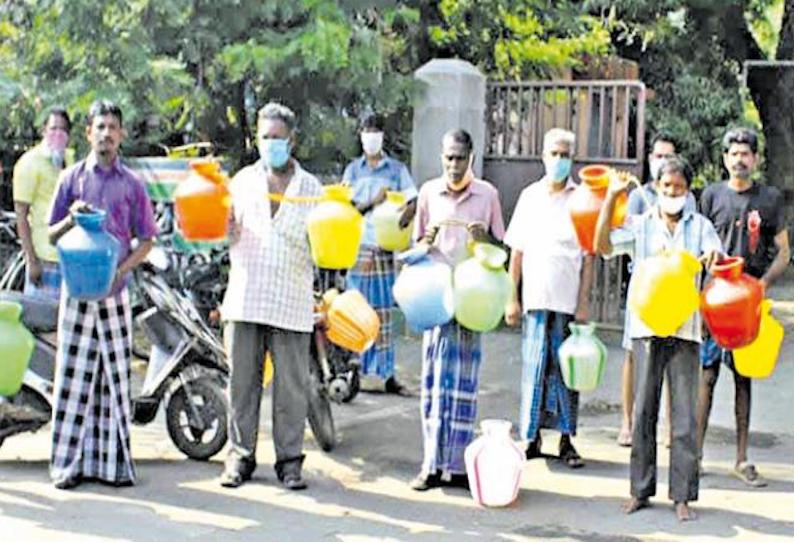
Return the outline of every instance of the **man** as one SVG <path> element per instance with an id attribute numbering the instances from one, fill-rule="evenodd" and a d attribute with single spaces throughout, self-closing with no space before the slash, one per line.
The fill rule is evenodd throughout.
<path id="1" fill-rule="evenodd" d="M 644 185 L 629 193 L 627 208 L 628 215 L 642 215 L 652 206 L 656 204 L 660 169 L 663 161 L 676 155 L 676 145 L 674 139 L 669 135 L 663 132 L 659 132 L 653 137 L 650 151 L 647 157 L 649 168 L 649 180 Z M 617 441 L 620 446 L 631 446 L 632 428 L 633 388 L 633 369 L 631 340 L 628 333 L 630 315 L 628 307 L 626 307 L 623 342 L 623 347 L 625 351 L 621 385 L 622 397 L 622 422 Z M 690 211 L 696 211 L 696 204 L 695 199 L 691 192 L 687 192 L 685 208 Z M 667 424 L 669 430 L 670 424 L 670 403 L 669 388 L 665 385 L 666 391 L 665 395 Z M 669 448 L 669 431 L 666 440 L 666 444 Z"/>
<path id="2" fill-rule="evenodd" d="M 120 243 L 119 263 L 114 284 L 108 296 L 100 301 L 80 301 L 69 297 L 65 290 L 60 297 L 52 437 L 51 477 L 57 488 L 66 489 L 76 486 L 83 478 L 93 479 L 119 486 L 135 484 L 135 473 L 130 446 L 129 376 L 132 344 L 132 325 L 129 293 L 127 289 L 128 273 L 146 258 L 157 232 L 152 209 L 144 184 L 133 171 L 121 164 L 118 151 L 125 134 L 120 107 L 111 102 L 99 99 L 90 106 L 86 133 L 91 149 L 87 158 L 63 172 L 59 180 L 49 219 L 52 245 L 74 225 L 73 213 L 97 209 L 107 212 L 106 228 Z M 132 248 L 132 239 L 138 239 L 137 248 Z"/>
<path id="3" fill-rule="evenodd" d="M 310 337 L 313 327 L 313 266 L 307 234 L 306 219 L 313 204 L 280 201 L 281 197 L 317 197 L 323 193 L 317 178 L 305 171 L 291 155 L 295 140 L 296 117 L 288 107 L 272 102 L 264 106 L 258 113 L 257 138 L 260 160 L 237 173 L 230 186 L 233 202 L 233 219 L 230 251 L 231 265 L 228 285 L 221 312 L 226 325 L 224 332 L 227 351 L 231 361 L 229 435 L 231 446 L 220 481 L 224 487 L 236 487 L 250 479 L 256 467 L 256 452 L 259 421 L 263 360 L 269 352 L 273 365 L 273 437 L 276 454 L 275 472 L 283 486 L 292 490 L 306 489 L 307 485 L 302 476 L 303 438 L 308 408 L 307 391 L 309 372 Z"/>
<path id="4" fill-rule="evenodd" d="M 48 221 L 50 208 L 59 175 L 63 168 L 73 163 L 73 153 L 67 152 L 66 146 L 68 142 L 71 128 L 71 123 L 67 110 L 54 106 L 49 112 L 43 128 L 43 137 L 40 143 L 21 156 L 14 169 L 13 183 L 14 208 L 17 219 L 17 230 L 25 257 L 26 271 L 24 290 L 25 295 L 49 297 L 54 300 L 59 300 L 61 279 L 56 248 L 50 244 L 48 232 Z"/>
<path id="5" fill-rule="evenodd" d="M 722 142 L 724 164 L 729 174 L 729 180 L 707 186 L 701 197 L 701 212 L 713 222 L 728 254 L 743 257 L 745 261 L 744 272 L 758 278 L 766 288 L 784 273 L 790 257 L 789 241 L 785 220 L 785 204 L 781 193 L 777 188 L 756 183 L 751 178 L 758 163 L 758 140 L 754 131 L 743 128 L 727 131 Z M 719 376 L 720 360 L 733 371 L 735 394 L 735 414 L 737 434 L 737 450 L 734 475 L 751 487 L 761 487 L 767 484 L 747 458 L 751 402 L 751 380 L 737 373 L 733 365 L 732 352 L 720 349 L 712 339 L 708 337 L 701 350 L 701 362 L 703 366 L 698 409 L 699 445 L 701 457 L 712 403 L 713 391 Z"/>
<path id="6" fill-rule="evenodd" d="M 700 312 L 696 312 L 669 337 L 658 337 L 633 313 L 630 318 L 629 327 L 635 365 L 636 387 L 630 468 L 631 498 L 623 507 L 628 515 L 650 505 L 649 499 L 656 494 L 656 429 L 663 377 L 666 373 L 671 393 L 671 426 L 672 436 L 669 473 L 669 497 L 675 504 L 675 511 L 680 522 L 696 518 L 688 504 L 698 499 L 699 478 L 698 473 L 695 413 L 697 400 L 698 364 L 698 346 L 701 341 Z M 700 258 L 707 268 L 720 256 L 721 244 L 712 224 L 705 217 L 686 208 L 687 195 L 692 179 L 691 169 L 681 158 L 672 157 L 660 166 L 657 204 L 644 214 L 632 216 L 623 228 L 610 232 L 610 223 L 618 196 L 628 188 L 628 181 L 613 174 L 604 205 L 599 216 L 596 231 L 597 251 L 604 256 L 628 254 L 636 265 L 666 249 L 684 250 Z"/>
<path id="7" fill-rule="evenodd" d="M 509 270 L 514 286 L 513 295 L 505 310 L 506 322 L 513 327 L 523 322 L 522 352 L 523 364 L 521 387 L 520 433 L 528 442 L 526 453 L 527 460 L 541 456 L 541 428 L 554 429 L 560 432 L 559 457 L 569 468 L 580 468 L 584 463 L 570 439 L 576 434 L 578 407 L 578 393 L 565 387 L 559 367 L 558 347 L 569 334 L 568 324 L 573 321 L 587 321 L 589 305 L 588 298 L 593 278 L 593 256 L 583 255 L 566 205 L 576 185 L 570 177 L 575 140 L 574 133 L 554 127 L 544 135 L 543 150 L 544 178 L 522 190 L 504 241 L 512 249 Z M 520 299 L 518 292 L 519 283 L 523 285 Z"/>
<path id="8" fill-rule="evenodd" d="M 454 321 L 426 331 L 423 338 L 421 408 L 424 453 L 420 474 L 410 483 L 413 489 L 421 491 L 447 484 L 460 487 L 468 487 L 463 454 L 466 447 L 473 439 L 477 410 L 477 395 L 481 357 L 481 334 L 466 329 Z M 414 237 L 427 245 L 434 244 L 434 248 L 453 265 L 468 257 L 468 244 L 470 237 L 476 241 L 494 242 L 503 236 L 504 228 L 498 192 L 490 183 L 475 178 L 471 169 L 473 146 L 471 137 L 466 131 L 458 129 L 447 132 L 442 139 L 442 154 L 443 176 L 423 183 L 419 195 Z M 448 221 L 464 224 L 464 228 Z"/>
<path id="9" fill-rule="evenodd" d="M 354 202 L 366 221 L 357 263 L 355 267 L 348 276 L 348 287 L 360 290 L 378 314 L 381 324 L 377 342 L 361 356 L 361 372 L 366 375 L 374 374 L 383 379 L 386 393 L 403 394 L 405 389 L 397 380 L 395 374 L 395 355 L 392 334 L 392 312 L 394 304 L 392 289 L 395 278 L 394 254 L 380 249 L 376 243 L 371 211 L 385 200 L 387 191 L 401 192 L 405 195 L 406 201 L 399 225 L 407 228 L 415 213 L 417 192 L 407 166 L 383 152 L 383 120 L 379 115 L 369 114 L 362 119 L 360 137 L 364 154 L 349 164 L 344 171 L 343 180 L 351 184 L 354 190 Z"/>

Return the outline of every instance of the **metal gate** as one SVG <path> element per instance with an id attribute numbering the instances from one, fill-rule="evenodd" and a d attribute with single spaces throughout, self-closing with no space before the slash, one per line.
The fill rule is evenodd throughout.
<path id="1" fill-rule="evenodd" d="M 498 188 L 506 221 L 511 217 L 520 191 L 529 184 L 540 179 L 544 173 L 541 159 L 543 136 L 551 128 L 558 127 L 570 130 L 576 134 L 576 147 L 574 161 L 574 174 L 586 164 L 601 163 L 642 176 L 645 141 L 645 109 L 646 91 L 643 82 L 620 80 L 598 80 L 594 81 L 534 81 L 489 83 L 487 88 L 486 129 L 484 176 Z M 607 327 L 621 327 L 625 293 L 625 263 L 620 259 L 605 261 L 598 259 L 596 267 L 596 280 L 591 299 L 591 318 Z"/>

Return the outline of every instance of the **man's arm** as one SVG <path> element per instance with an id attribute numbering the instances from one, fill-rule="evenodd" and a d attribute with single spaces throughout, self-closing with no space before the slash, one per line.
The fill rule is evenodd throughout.
<path id="1" fill-rule="evenodd" d="M 42 271 L 41 263 L 35 252 L 32 241 L 32 237 L 29 219 L 30 204 L 22 201 L 14 201 L 14 210 L 16 215 L 17 233 L 20 240 L 25 258 L 28 276 L 34 284 L 39 285 Z"/>
<path id="2" fill-rule="evenodd" d="M 586 322 L 589 318 L 589 303 L 590 293 L 592 289 L 594 278 L 594 263 L 595 257 L 589 254 L 584 256 L 582 267 L 580 274 L 580 283 L 577 298 L 577 304 L 575 312 L 575 320 L 578 322 Z"/>
<path id="3" fill-rule="evenodd" d="M 118 267 L 116 273 L 114 282 L 122 280 L 124 276 L 144 261 L 153 246 L 154 241 L 151 238 L 146 240 L 140 241 L 138 245 Z"/>
<path id="4" fill-rule="evenodd" d="M 512 283 L 511 296 L 505 309 L 505 321 L 510 326 L 515 326 L 519 324 L 521 315 L 521 307 L 519 289 L 521 278 L 523 252 L 514 248 L 511 253 L 508 272 Z"/>
<path id="5" fill-rule="evenodd" d="M 760 280 L 765 288 L 769 286 L 784 273 L 790 260 L 790 247 L 787 229 L 783 228 L 774 238 L 774 242 L 777 249 L 777 253 L 772 263 Z"/>

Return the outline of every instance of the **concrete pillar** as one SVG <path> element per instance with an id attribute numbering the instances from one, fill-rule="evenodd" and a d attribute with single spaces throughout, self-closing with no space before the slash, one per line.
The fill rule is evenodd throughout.
<path id="1" fill-rule="evenodd" d="M 416 71 L 414 76 L 420 83 L 421 88 L 414 104 L 412 139 L 412 174 L 417 184 L 441 175 L 442 167 L 440 159 L 442 135 L 450 129 L 463 128 L 472 135 L 475 155 L 474 173 L 481 177 L 485 139 L 485 113 L 486 77 L 473 65 L 465 61 L 454 59 L 433 59 Z"/>

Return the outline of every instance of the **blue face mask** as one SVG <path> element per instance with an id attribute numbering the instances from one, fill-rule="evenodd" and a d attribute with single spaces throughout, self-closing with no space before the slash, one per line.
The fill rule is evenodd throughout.
<path id="1" fill-rule="evenodd" d="M 260 140 L 258 148 L 260 156 L 266 166 L 272 169 L 280 169 L 287 163 L 290 157 L 291 147 L 289 139 L 268 138 Z"/>
<path id="2" fill-rule="evenodd" d="M 570 174 L 572 166 L 572 159 L 568 158 L 548 158 L 543 160 L 547 175 L 555 182 L 561 182 L 567 179 Z"/>

